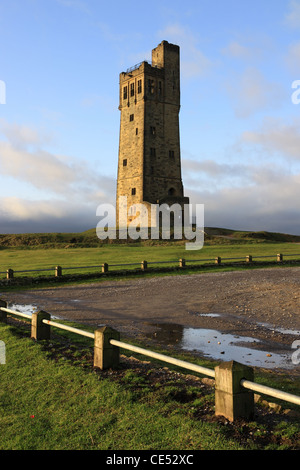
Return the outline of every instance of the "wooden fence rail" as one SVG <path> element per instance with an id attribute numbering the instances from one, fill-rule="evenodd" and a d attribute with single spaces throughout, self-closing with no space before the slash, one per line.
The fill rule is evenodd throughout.
<path id="1" fill-rule="evenodd" d="M 258 384 L 254 382 L 254 369 L 235 361 L 223 362 L 213 370 L 207 368 L 126 343 L 120 341 L 120 333 L 114 329 L 106 326 L 96 329 L 93 333 L 52 321 L 50 314 L 44 311 L 40 311 L 27 314 L 8 309 L 5 301 L 0 300 L 0 322 L 7 322 L 7 314 L 24 317 L 31 320 L 31 337 L 35 340 L 49 340 L 51 335 L 51 326 L 94 339 L 94 367 L 103 370 L 118 367 L 120 359 L 120 347 L 167 363 L 211 377 L 215 380 L 215 415 L 225 417 L 232 422 L 240 418 L 248 420 L 253 419 L 254 413 L 254 391 L 272 396 L 294 404 L 300 405 L 300 397 L 295 395 Z"/>
<path id="2" fill-rule="evenodd" d="M 103 273 L 107 273 L 112 268 L 118 267 L 122 268 L 130 266 L 134 266 L 143 271 L 147 271 L 149 267 L 154 265 L 173 264 L 180 268 L 185 268 L 189 266 L 200 267 L 207 263 L 215 265 L 220 265 L 230 261 L 235 262 L 239 261 L 248 264 L 255 264 L 255 259 L 259 260 L 264 259 L 270 259 L 279 263 L 282 263 L 284 259 L 288 258 L 291 260 L 300 262 L 300 254 L 280 254 L 282 253 L 274 255 L 261 255 L 259 256 L 247 255 L 243 257 L 228 257 L 224 258 L 218 256 L 213 258 L 201 259 L 187 259 L 181 258 L 176 260 L 158 261 L 148 261 L 144 260 L 140 262 L 114 264 L 102 263 L 101 265 L 79 266 L 70 266 L 63 267 L 59 265 L 51 268 L 30 269 L 20 270 L 14 270 L 10 268 L 5 271 L 0 271 L 0 274 L 6 275 L 6 279 L 14 279 L 16 274 L 20 274 L 38 272 L 54 272 L 54 277 L 63 277 L 63 271 L 90 269 L 96 269 Z M 201 263 L 195 266 L 194 263 Z M 111 272 L 115 272 L 114 268 Z"/>

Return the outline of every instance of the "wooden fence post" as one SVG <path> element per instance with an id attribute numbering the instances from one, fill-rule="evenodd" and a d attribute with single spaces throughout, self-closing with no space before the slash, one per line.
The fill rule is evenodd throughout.
<path id="1" fill-rule="evenodd" d="M 184 268 L 186 264 L 186 263 L 185 259 L 179 259 L 179 267 Z"/>
<path id="2" fill-rule="evenodd" d="M 215 260 L 215 264 L 221 264 L 221 257 L 216 257 Z"/>
<path id="3" fill-rule="evenodd" d="M 252 262 L 252 256 L 251 255 L 247 255 L 246 258 L 246 262 L 248 263 Z"/>
<path id="4" fill-rule="evenodd" d="M 49 320 L 51 319 L 51 315 L 48 313 L 44 311 L 39 311 L 37 312 L 33 312 L 32 314 L 31 331 L 31 337 L 36 340 L 45 340 L 50 339 L 50 326 L 45 324 L 42 320 L 44 319 Z"/>
<path id="5" fill-rule="evenodd" d="M 281 254 L 277 254 L 277 262 L 282 262 L 283 260 L 283 255 Z"/>
<path id="6" fill-rule="evenodd" d="M 8 269 L 7 272 L 7 279 L 13 279 L 14 275 L 14 271 L 12 269 Z"/>
<path id="7" fill-rule="evenodd" d="M 254 372 L 252 368 L 233 361 L 225 362 L 215 368 L 215 416 L 223 416 L 232 422 L 238 418 L 242 418 L 248 420 L 253 418 L 254 412 L 254 394 L 241 386 L 240 383 L 242 379 L 253 381 Z"/>
<path id="8" fill-rule="evenodd" d="M 61 277 L 62 275 L 62 267 L 60 266 L 56 266 L 55 269 L 55 277 Z"/>
<path id="9" fill-rule="evenodd" d="M 141 262 L 141 269 L 143 270 L 147 270 L 148 265 L 147 260 L 146 262 L 145 260 Z"/>
<path id="10" fill-rule="evenodd" d="M 94 367 L 99 368 L 103 370 L 116 367 L 119 363 L 119 347 L 114 346 L 109 343 L 111 339 L 120 340 L 120 333 L 112 328 L 104 326 L 94 331 Z"/>
<path id="11" fill-rule="evenodd" d="M 4 311 L 0 310 L 0 322 L 7 323 L 7 312 L 2 312 Z M 7 308 L 7 302 L 0 300 L 0 307 L 2 307 Z"/>
<path id="12" fill-rule="evenodd" d="M 108 264 L 107 263 L 103 263 L 102 266 L 102 273 L 104 273 L 108 272 Z"/>

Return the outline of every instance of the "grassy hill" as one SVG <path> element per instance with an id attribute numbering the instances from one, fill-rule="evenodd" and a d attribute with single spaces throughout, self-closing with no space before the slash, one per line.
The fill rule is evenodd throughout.
<path id="1" fill-rule="evenodd" d="M 292 243 L 300 243 L 300 236 L 282 233 L 263 231 L 240 231 L 221 228 L 214 228 L 206 227 L 205 231 L 207 235 L 206 238 L 209 241 L 221 242 L 222 238 L 224 240 L 226 239 L 232 242 L 236 242 L 241 243 L 245 242 L 248 243 L 252 241 L 255 242 L 264 242 L 285 243 L 283 242 Z"/>
<path id="2" fill-rule="evenodd" d="M 96 229 L 92 229 L 79 233 L 39 233 L 29 234 L 0 234 L 0 249 L 15 247 L 24 248 L 34 247 L 45 248 L 64 248 L 87 247 L 96 247 L 108 244 L 125 244 L 129 243 L 143 245 L 177 244 L 180 245 L 184 243 L 184 240 L 130 240 L 99 240 L 96 234 Z M 232 244 L 267 243 L 300 243 L 300 236 L 287 234 L 262 231 L 240 231 L 221 228 L 205 227 L 205 245 Z"/>

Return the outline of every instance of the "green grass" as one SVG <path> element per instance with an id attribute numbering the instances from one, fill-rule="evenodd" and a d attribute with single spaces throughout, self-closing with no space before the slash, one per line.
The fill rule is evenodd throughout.
<path id="1" fill-rule="evenodd" d="M 54 336 L 50 341 L 37 343 L 30 339 L 30 334 L 25 322 L 20 322 L 17 326 L 0 324 L 0 337 L 6 347 L 6 364 L 0 364 L 0 414 L 1 450 L 223 450 L 264 449 L 290 449 L 299 448 L 300 425 L 273 414 L 266 419 L 261 415 L 258 421 L 234 425 L 213 417 L 214 394 L 211 389 L 187 384 L 182 374 L 168 374 L 164 379 L 156 380 L 158 365 L 150 363 L 147 369 L 140 370 L 129 366 L 124 366 L 115 371 L 95 371 L 92 366 L 92 350 L 86 338 L 70 343 L 71 334 Z"/>
<path id="2" fill-rule="evenodd" d="M 0 366 L 1 386 L 0 397 L 1 415 L 0 419 L 1 439 L 0 449 L 20 450 L 75 449 L 79 450 L 92 449 L 104 450 L 111 449 L 208 449 L 237 449 L 242 448 L 233 441 L 226 438 L 218 426 L 187 418 L 182 411 L 171 410 L 169 404 L 157 396 L 155 400 L 147 394 L 141 398 L 137 392 L 115 381 L 89 371 L 85 371 L 60 358 L 55 361 L 49 360 L 42 348 L 27 337 L 20 337 L 8 327 L 1 326 L 1 338 L 5 341 L 7 353 L 6 365 Z M 129 373 L 125 378 L 124 383 L 130 378 Z"/>
<path id="3" fill-rule="evenodd" d="M 0 277 L 4 278 L 8 269 L 13 269 L 16 277 L 22 276 L 31 277 L 53 275 L 55 267 L 59 265 L 63 268 L 63 274 L 73 274 L 98 273 L 103 263 L 109 263 L 109 271 L 116 270 L 131 270 L 140 267 L 140 263 L 144 260 L 148 261 L 150 268 L 159 267 L 178 266 L 179 258 L 185 258 L 187 263 L 185 273 L 189 273 L 189 267 L 195 266 L 195 260 L 208 264 L 214 263 L 214 259 L 218 256 L 226 263 L 237 260 L 244 261 L 247 255 L 252 255 L 254 261 L 275 261 L 277 253 L 285 255 L 295 254 L 300 260 L 300 236 L 266 232 L 248 232 L 217 228 L 205 228 L 205 240 L 204 247 L 199 250 L 185 250 L 185 241 L 155 240 L 123 241 L 113 240 L 101 241 L 96 237 L 95 229 L 80 233 L 48 233 L 38 234 L 0 235 Z M 41 270 L 35 273 L 30 270 Z M 286 256 L 285 260 L 293 259 Z M 134 262 L 135 266 L 127 265 Z M 217 269 L 229 269 L 223 267 Z"/>
<path id="4" fill-rule="evenodd" d="M 84 248 L 49 248 L 45 249 L 39 248 L 29 248 L 25 249 L 13 248 L 8 248 L 0 250 L 0 272 L 4 272 L 9 268 L 14 270 L 17 275 L 36 275 L 47 274 L 47 271 L 34 273 L 17 273 L 20 271 L 38 269 L 51 269 L 47 275 L 53 275 L 55 266 L 62 266 L 64 273 L 80 273 L 99 271 L 99 268 L 69 270 L 65 268 L 92 266 L 100 266 L 104 263 L 125 265 L 129 263 L 137 263 L 139 268 L 142 259 L 152 263 L 149 267 L 158 266 L 155 262 L 170 262 L 160 266 L 175 266 L 180 258 L 185 258 L 188 264 L 189 260 L 213 260 L 219 255 L 225 263 L 227 258 L 240 258 L 244 261 L 247 255 L 252 255 L 255 262 L 255 257 L 266 257 L 265 260 L 276 260 L 277 253 L 290 254 L 300 254 L 300 247 L 293 243 L 276 243 L 258 244 L 243 244 L 204 246 L 201 250 L 193 251 L 186 251 L 184 246 L 170 244 L 149 246 L 129 245 L 105 245 L 101 247 Z M 125 266 L 121 269 L 133 269 L 135 266 Z M 116 270 L 122 266 L 109 268 Z"/>

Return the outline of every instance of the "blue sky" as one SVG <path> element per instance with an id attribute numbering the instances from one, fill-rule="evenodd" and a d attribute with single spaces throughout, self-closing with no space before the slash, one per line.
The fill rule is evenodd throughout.
<path id="1" fill-rule="evenodd" d="M 120 72 L 143 60 L 151 61 L 151 50 L 163 40 L 179 45 L 181 56 L 181 100 L 180 123 L 182 169 L 185 192 L 193 204 L 205 204 L 205 225 L 245 230 L 266 230 L 300 234 L 300 105 L 292 103 L 292 83 L 300 78 L 300 0 L 219 0 L 153 1 L 149 2 L 86 0 L 2 0 L 0 4 L 0 84 L 5 84 L 5 101 L 0 103 L 0 233 L 86 230 L 97 226 L 96 209 L 100 203 L 115 203 L 119 134 L 118 85 Z"/>

